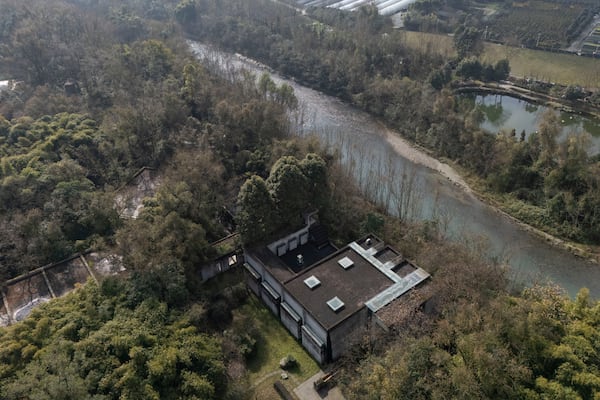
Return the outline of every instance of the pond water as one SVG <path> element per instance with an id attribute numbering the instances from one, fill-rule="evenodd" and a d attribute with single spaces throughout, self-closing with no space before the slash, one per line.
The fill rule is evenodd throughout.
<path id="1" fill-rule="evenodd" d="M 483 119 L 480 124 L 481 128 L 491 133 L 497 133 L 501 131 L 510 131 L 514 128 L 518 138 L 522 131 L 526 131 L 526 137 L 538 130 L 545 113 L 548 112 L 549 108 L 509 96 L 487 94 L 489 95 L 464 95 L 468 100 L 473 102 L 476 107 L 482 111 Z M 562 125 L 562 133 L 558 140 L 565 139 L 569 133 L 582 134 L 587 131 L 591 136 L 590 154 L 600 153 L 600 121 L 574 114 L 560 111 L 551 110 L 557 114 Z"/>
<path id="2" fill-rule="evenodd" d="M 573 297 L 581 287 L 588 287 L 593 297 L 600 298 L 600 266 L 577 257 L 568 252 L 553 246 L 522 228 L 511 220 L 479 200 L 476 196 L 451 182 L 436 171 L 414 162 L 398 154 L 386 139 L 387 129 L 371 116 L 339 100 L 301 85 L 294 81 L 272 73 L 273 80 L 278 84 L 286 83 L 292 86 L 301 106 L 297 115 L 295 134 L 304 135 L 315 134 L 333 150 L 339 152 L 342 162 L 366 195 L 386 207 L 390 213 L 420 220 L 436 220 L 448 238 L 482 248 L 488 257 L 499 260 L 510 266 L 513 278 L 518 281 L 529 282 L 550 280 L 560 285 Z M 228 71 L 241 66 L 259 74 L 269 69 L 254 61 L 238 56 L 207 49 L 204 45 L 192 42 L 191 47 L 202 59 L 210 54 L 210 60 L 203 60 Z"/>

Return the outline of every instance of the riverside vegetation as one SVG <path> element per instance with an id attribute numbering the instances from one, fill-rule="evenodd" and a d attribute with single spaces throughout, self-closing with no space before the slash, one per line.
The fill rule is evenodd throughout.
<path id="1" fill-rule="evenodd" d="M 501 132 L 497 135 L 487 134 L 478 127 L 479 115 L 472 107 L 456 98 L 448 88 L 452 79 L 470 79 L 499 80 L 508 76 L 511 67 L 504 59 L 490 65 L 477 58 L 482 49 L 481 33 L 465 25 L 460 27 L 454 38 L 458 56 L 446 59 L 434 48 L 411 46 L 403 40 L 403 33 L 391 28 L 390 21 L 378 15 L 374 7 L 366 7 L 352 13 L 331 9 L 309 9 L 304 16 L 290 8 L 267 1 L 254 0 L 239 8 L 236 2 L 218 2 L 204 0 L 197 2 L 198 13 L 183 25 L 189 35 L 215 43 L 231 51 L 243 53 L 301 81 L 305 84 L 350 102 L 381 118 L 403 136 L 427 148 L 437 156 L 447 158 L 461 165 L 484 183 L 484 190 L 502 200 L 508 210 L 518 210 L 518 217 L 528 223 L 556 235 L 578 242 L 594 245 L 600 244 L 600 179 L 598 157 L 589 157 L 586 152 L 586 137 L 572 135 L 564 142 L 557 142 L 558 122 L 550 113 L 538 132 L 530 134 L 527 141 L 520 140 L 520 133 Z M 563 94 L 568 94 L 574 89 L 566 87 Z"/>
<path id="2" fill-rule="evenodd" d="M 300 201 L 313 201 L 334 239 L 340 243 L 374 231 L 433 274 L 436 294 L 431 314 L 415 310 L 411 324 L 381 337 L 364 338 L 342 362 L 341 382 L 349 398 L 463 398 L 594 399 L 600 394 L 598 333 L 600 305 L 583 291 L 573 301 L 553 286 L 513 287 L 502 268 L 481 258 L 481 249 L 446 243 L 432 222 L 417 226 L 382 214 L 363 199 L 337 161 L 313 141 L 289 140 L 287 112 L 296 106 L 291 88 L 247 74 L 233 75 L 198 63 L 189 52 L 179 27 L 213 41 L 224 37 L 237 51 L 263 52 L 262 61 L 277 55 L 287 70 L 385 118 L 409 137 L 484 174 L 492 187 L 503 185 L 502 173 L 512 165 L 507 157 L 524 153 L 523 165 L 540 175 L 540 186 L 521 188 L 542 203 L 553 188 L 569 200 L 571 171 L 593 171 L 590 159 L 570 161 L 576 153 L 553 140 L 552 123 L 536 141 L 520 141 L 510 135 L 488 136 L 472 127 L 466 111 L 447 89 L 435 90 L 430 82 L 438 75 L 444 83 L 452 66 L 435 54 L 407 49 L 395 42 L 386 21 L 367 9 L 354 14 L 320 11 L 311 20 L 269 1 L 47 1 L 1 0 L 0 73 L 23 83 L 0 94 L 0 271 L 5 279 L 89 246 L 122 253 L 129 273 L 84 286 L 66 297 L 41 306 L 24 321 L 0 330 L 0 397 L 30 399 L 244 399 L 252 396 L 249 368 L 259 362 L 260 343 L 270 340 L 258 331 L 241 277 L 233 276 L 230 282 L 198 282 L 196 268 L 215 254 L 209 243 L 225 234 L 218 217 L 222 206 L 240 205 L 238 221 L 244 241 L 260 240 L 299 223 Z M 158 167 L 162 187 L 135 220 L 121 220 L 114 209 L 114 191 L 142 166 Z M 574 204 L 594 203 L 590 186 L 578 186 L 583 190 L 572 197 Z M 588 240 L 594 239 L 580 222 L 575 233 Z M 312 197 L 295 198 L 299 186 Z M 578 182 L 595 182 L 585 173 Z"/>

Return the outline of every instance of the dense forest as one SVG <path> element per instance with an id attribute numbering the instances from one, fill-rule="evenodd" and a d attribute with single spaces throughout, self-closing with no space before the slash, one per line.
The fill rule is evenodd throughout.
<path id="1" fill-rule="evenodd" d="M 364 338 L 341 362 L 340 382 L 348 398 L 399 399 L 459 398 L 594 399 L 600 394 L 599 306 L 583 289 L 574 301 L 554 286 L 535 285 L 524 290 L 510 281 L 504 268 L 482 258 L 483 248 L 447 243 L 436 229 L 436 221 L 416 225 L 386 215 L 364 200 L 333 156 L 314 140 L 291 139 L 288 112 L 298 106 L 290 86 L 275 84 L 268 75 L 232 74 L 195 60 L 184 38 L 192 37 L 250 55 L 307 84 L 357 105 L 382 118 L 406 137 L 477 172 L 492 191 L 510 194 L 524 209 L 569 237 L 596 243 L 599 239 L 599 160 L 586 157 L 584 140 L 573 137 L 563 144 L 556 141 L 557 124 L 550 115 L 539 133 L 522 141 L 515 132 L 493 136 L 476 129 L 477 114 L 454 96 L 448 85 L 457 74 L 467 78 L 476 71 L 488 79 L 500 79 L 508 74 L 508 64 L 486 65 L 477 61 L 477 39 L 467 30 L 456 37 L 462 58 L 447 61 L 428 49 L 405 46 L 403 35 L 369 7 L 352 14 L 323 8 L 304 15 L 289 7 L 266 0 L 111 1 L 0 0 L 0 76 L 17 82 L 13 90 L 0 92 L 0 276 L 3 280 L 90 247 L 122 254 L 128 273 L 90 283 L 33 311 L 27 320 L 0 330 L 0 399 L 246 399 L 252 396 L 248 367 L 259 358 L 257 343 L 267 341 L 245 307 L 252 301 L 238 273 L 229 281 L 199 282 L 197 268 L 216 254 L 210 244 L 227 233 L 219 218 L 222 208 L 238 209 L 236 220 L 244 242 L 259 242 L 301 223 L 299 213 L 316 207 L 333 240 L 342 243 L 373 231 L 434 275 L 435 296 L 431 311 L 415 311 L 410 324 L 387 334 Z M 142 166 L 156 167 L 162 183 L 136 219 L 121 219 L 114 205 L 115 193 Z"/>
<path id="2" fill-rule="evenodd" d="M 285 229 L 298 223 L 302 198 L 293 199 L 288 193 L 300 183 L 311 195 L 318 184 L 335 188 L 324 197 L 311 196 L 322 208 L 322 219 L 342 221 L 331 230 L 332 237 L 354 238 L 363 231 L 364 203 L 318 142 L 289 140 L 288 111 L 297 105 L 290 86 L 274 84 L 268 75 L 236 74 L 198 63 L 178 29 L 177 20 L 185 19 L 191 3 L 116 2 L 11 1 L 1 1 L 2 17 L 1 76 L 16 82 L 13 89 L 0 92 L 0 198 L 0 273 L 3 280 L 88 248 L 122 254 L 128 273 L 90 285 L 39 309 L 24 322 L 0 331 L 0 398 L 137 398 L 245 398 L 248 394 L 245 365 L 260 335 L 254 321 L 237 309 L 247 302 L 247 292 L 238 275 L 224 288 L 201 284 L 197 268 L 217 253 L 209 244 L 227 234 L 219 219 L 223 207 L 235 208 L 240 187 L 249 176 L 266 180 L 268 199 L 274 201 L 269 229 Z M 115 206 L 116 192 L 142 166 L 156 167 L 162 181 L 155 197 L 146 199 L 142 213 L 135 219 L 121 219 Z M 240 215 L 240 227 L 249 226 Z"/>

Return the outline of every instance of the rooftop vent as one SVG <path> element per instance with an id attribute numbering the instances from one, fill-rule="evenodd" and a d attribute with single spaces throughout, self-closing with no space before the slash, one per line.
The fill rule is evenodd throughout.
<path id="1" fill-rule="evenodd" d="M 367 238 L 366 241 L 366 245 L 371 246 L 372 242 L 371 238 Z"/>
<path id="2" fill-rule="evenodd" d="M 339 260 L 338 259 L 338 264 L 343 268 L 347 270 L 348 269 L 354 265 L 353 261 L 348 257 L 345 257 Z"/>
<path id="3" fill-rule="evenodd" d="M 322 283 L 313 275 L 308 278 L 304 280 L 305 285 L 311 289 L 313 289 L 319 286 Z"/>
<path id="4" fill-rule="evenodd" d="M 327 301 L 327 305 L 333 310 L 331 311 L 337 312 L 341 310 L 344 306 L 344 304 L 337 296 Z"/>
<path id="5" fill-rule="evenodd" d="M 304 265 L 304 259 L 302 254 L 298 254 L 296 257 L 298 266 L 300 266 Z"/>

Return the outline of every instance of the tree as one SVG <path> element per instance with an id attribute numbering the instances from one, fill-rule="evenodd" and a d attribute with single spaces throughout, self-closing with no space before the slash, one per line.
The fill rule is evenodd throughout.
<path id="1" fill-rule="evenodd" d="M 459 59 L 462 59 L 469 56 L 477 56 L 482 52 L 483 48 L 481 38 L 481 32 L 477 28 L 461 25 L 454 34 L 454 43 Z"/>
<path id="2" fill-rule="evenodd" d="M 275 163 L 272 168 L 266 183 L 277 210 L 279 221 L 282 226 L 294 227 L 298 226 L 301 221 L 302 212 L 306 210 L 309 202 L 309 181 L 303 172 L 299 162 L 294 156 L 284 156 Z"/>
<path id="3" fill-rule="evenodd" d="M 494 67 L 495 76 L 495 80 L 505 80 L 509 77 L 510 73 L 510 67 L 509 60 L 507 59 L 502 59 L 497 62 Z"/>
<path id="4" fill-rule="evenodd" d="M 196 8 L 196 4 L 194 0 L 181 0 L 175 8 L 175 16 L 178 22 L 184 26 L 190 24 L 196 20 L 197 13 Z"/>
<path id="5" fill-rule="evenodd" d="M 254 175 L 245 181 L 240 190 L 237 201 L 238 211 L 236 218 L 238 229 L 244 243 L 248 244 L 260 242 L 266 239 L 273 230 L 276 223 L 274 209 L 275 207 L 265 181 L 260 176 Z"/>
<path id="6" fill-rule="evenodd" d="M 570 85 L 565 89 L 564 93 L 564 97 L 565 99 L 573 101 L 582 98 L 585 94 L 585 93 L 580 86 Z"/>
<path id="7" fill-rule="evenodd" d="M 324 160 L 318 155 L 314 153 L 308 153 L 300 163 L 300 167 L 303 174 L 307 180 L 307 196 L 308 202 L 306 207 L 312 207 L 318 209 L 324 207 L 327 201 L 329 193 L 329 189 L 327 179 L 327 166 Z"/>
<path id="8" fill-rule="evenodd" d="M 549 173 L 557 164 L 557 152 L 558 148 L 557 139 L 560 132 L 560 125 L 557 114 L 554 111 L 550 110 L 544 114 L 539 130 L 539 134 L 536 136 L 539 141 L 539 155 L 535 165 L 536 168 L 544 174 Z"/>
<path id="9" fill-rule="evenodd" d="M 88 393 L 85 380 L 81 377 L 77 364 L 72 357 L 72 345 L 67 342 L 58 342 L 42 350 L 35 360 L 27 364 L 26 368 L 20 373 L 15 381 L 10 383 L 3 389 L 2 394 L 8 398 L 19 399 L 29 399 L 98 400 L 109 399 L 105 395 L 93 396 Z"/>
<path id="10" fill-rule="evenodd" d="M 464 58 L 459 64 L 456 71 L 456 74 L 465 78 L 472 79 L 481 79 L 484 69 L 481 63 L 477 58 L 473 57 L 468 58 Z"/>

